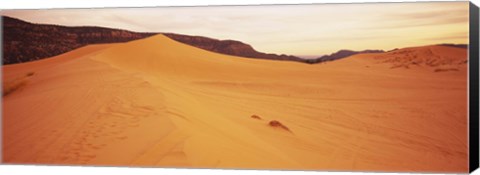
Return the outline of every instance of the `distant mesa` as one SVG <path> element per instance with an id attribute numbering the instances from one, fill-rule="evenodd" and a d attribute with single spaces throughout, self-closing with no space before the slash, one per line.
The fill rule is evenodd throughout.
<path id="1" fill-rule="evenodd" d="M 443 46 L 454 47 L 459 48 L 468 49 L 468 44 L 455 44 L 445 43 L 443 44 L 438 44 L 438 46 Z"/>
<path id="2" fill-rule="evenodd" d="M 233 40 L 221 40 L 200 36 L 194 36 L 184 35 L 169 33 L 164 33 L 164 35 L 170 38 L 179 42 L 200 48 L 206 50 L 214 52 L 223 54 L 243 57 L 254 58 L 275 60 L 290 61 L 294 61 L 305 62 L 305 59 L 294 56 L 282 54 L 280 55 L 268 53 L 258 52 L 251 46 L 242 42 Z"/>
<path id="3" fill-rule="evenodd" d="M 3 26 L 3 64 L 10 64 L 26 62 L 51 57 L 91 44 L 110 43 L 126 42 L 129 41 L 143 38 L 154 35 L 154 33 L 137 33 L 124 30 L 113 29 L 98 27 L 70 27 L 55 25 L 34 24 L 10 17 L 2 16 Z"/>
<path id="4" fill-rule="evenodd" d="M 160 33 L 141 33 L 124 30 L 99 27 L 87 27 L 83 26 L 77 27 L 69 27 L 57 25 L 35 24 L 2 15 L 4 36 L 3 39 L 3 64 L 13 64 L 37 60 L 54 56 L 91 44 L 114 43 L 127 42 L 152 36 Z M 259 52 L 249 45 L 236 40 L 220 40 L 199 36 L 192 36 L 169 33 L 164 33 L 164 35 L 174 40 L 196 47 L 206 50 L 218 53 L 236 56 L 263 59 L 293 61 L 304 61 L 304 59 L 289 55 L 283 55 L 271 54 Z"/>

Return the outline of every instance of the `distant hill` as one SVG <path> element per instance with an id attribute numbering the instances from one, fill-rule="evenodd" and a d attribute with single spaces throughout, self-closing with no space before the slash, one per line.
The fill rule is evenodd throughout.
<path id="1" fill-rule="evenodd" d="M 112 43 L 126 42 L 151 36 L 159 33 L 141 33 L 124 30 L 99 27 L 88 27 L 84 26 L 76 27 L 69 27 L 57 25 L 39 24 L 35 24 L 2 15 L 3 27 L 3 64 L 10 64 L 26 62 L 55 56 L 70 51 L 89 44 Z M 248 57 L 264 59 L 298 61 L 304 61 L 303 59 L 295 56 L 270 54 L 259 52 L 249 45 L 238 41 L 230 40 L 220 40 L 199 36 L 192 36 L 169 33 L 164 34 L 177 41 L 213 52 L 244 57 Z"/>
<path id="2" fill-rule="evenodd" d="M 443 46 L 454 47 L 468 49 L 468 45 L 466 44 L 451 44 L 445 43 L 447 44 L 438 44 L 438 46 Z"/>
<path id="3" fill-rule="evenodd" d="M 89 44 L 109 43 L 124 42 L 143 38 L 154 35 L 153 33 L 137 33 L 124 30 L 113 29 L 97 27 L 70 27 L 55 25 L 34 24 L 13 18 L 2 16 L 3 28 L 3 64 L 11 64 L 37 60 L 50 57 L 64 53 Z"/>
<path id="4" fill-rule="evenodd" d="M 196 36 L 183 35 L 170 33 L 164 33 L 164 35 L 179 42 L 191 45 L 202 49 L 224 54 L 244 57 L 266 59 L 277 60 L 305 62 L 307 60 L 295 56 L 282 54 L 280 55 L 268 53 L 258 52 L 251 46 L 245 43 L 239 41 L 231 40 L 221 40 L 209 38 L 208 37 Z"/>

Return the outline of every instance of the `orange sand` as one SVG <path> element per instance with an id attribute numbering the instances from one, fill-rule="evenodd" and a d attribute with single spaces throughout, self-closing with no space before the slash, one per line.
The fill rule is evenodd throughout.
<path id="1" fill-rule="evenodd" d="M 212 168 L 385 171 L 467 172 L 467 65 L 456 63 L 466 59 L 466 49 L 438 46 L 408 48 L 421 58 L 428 52 L 436 55 L 435 59 L 447 60 L 442 66 L 456 67 L 454 71 L 434 71 L 435 67 L 419 65 L 391 68 L 398 63 L 405 64 L 404 60 L 396 57 L 405 53 L 359 54 L 340 60 L 314 65 L 292 62 L 249 59 L 213 53 L 176 42 L 162 35 L 120 44 L 92 45 L 56 57 L 23 64 L 3 66 L 3 82 L 23 76 L 29 72 L 36 73 L 26 79 L 26 85 L 3 98 L 3 162 L 13 164 L 54 164 Z M 291 131 L 269 125 L 271 120 L 276 120 Z"/>

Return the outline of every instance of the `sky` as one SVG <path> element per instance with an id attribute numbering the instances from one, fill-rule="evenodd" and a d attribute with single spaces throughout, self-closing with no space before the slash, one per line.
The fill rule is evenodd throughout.
<path id="1" fill-rule="evenodd" d="M 78 9 L 2 10 L 0 14 L 17 18 L 31 22 L 72 26 L 99 26 L 123 29 L 139 32 L 164 32 L 204 36 L 219 39 L 231 39 L 250 44 L 258 51 L 270 53 L 295 55 L 305 57 L 314 57 L 335 52 L 341 49 L 359 50 L 370 49 L 390 50 L 396 48 L 445 43 L 468 44 L 468 1 L 463 2 L 437 2 L 336 4 L 286 5 L 252 6 L 226 6 L 130 8 Z"/>

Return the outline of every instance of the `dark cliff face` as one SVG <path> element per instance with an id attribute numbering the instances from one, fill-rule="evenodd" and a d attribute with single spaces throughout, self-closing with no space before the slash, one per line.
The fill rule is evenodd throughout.
<path id="1" fill-rule="evenodd" d="M 122 30 L 97 27 L 70 27 L 51 25 L 34 24 L 22 21 L 14 18 L 6 17 L 2 17 L 3 29 L 3 64 L 10 64 L 31 61 L 50 57 L 64 53 L 89 44 L 110 43 L 124 42 L 147 37 L 155 34 L 152 33 L 138 33 Z"/>
<path id="2" fill-rule="evenodd" d="M 231 40 L 220 40 L 199 36 L 194 36 L 182 35 L 170 33 L 164 33 L 164 35 L 174 40 L 197 47 L 202 49 L 207 50 L 218 53 L 243 57 L 255 58 L 264 59 L 278 60 L 293 61 L 297 61 L 304 62 L 305 60 L 301 58 L 293 56 L 287 55 L 268 54 L 256 51 L 253 47 L 249 45 L 239 41 Z"/>
<path id="3" fill-rule="evenodd" d="M 89 44 L 112 43 L 126 42 L 151 36 L 159 33 L 140 33 L 123 30 L 98 27 L 70 27 L 55 25 L 34 24 L 10 17 L 2 16 L 3 28 L 3 64 L 10 64 L 26 62 L 55 56 Z M 210 51 L 224 54 L 245 57 L 276 60 L 305 61 L 303 59 L 293 56 L 270 54 L 259 52 L 254 49 L 249 45 L 238 41 L 230 40 L 220 40 L 197 36 L 192 36 L 167 33 L 165 35 L 177 41 L 196 47 Z"/>

